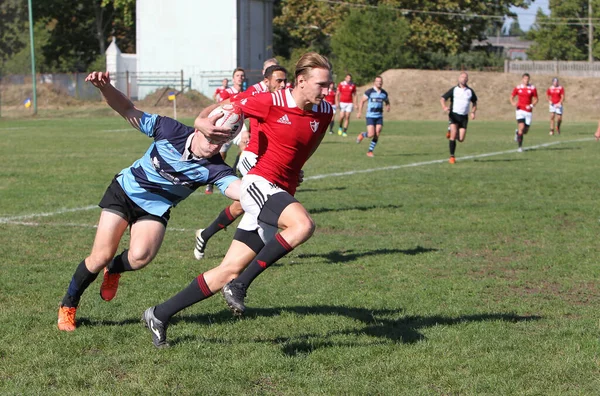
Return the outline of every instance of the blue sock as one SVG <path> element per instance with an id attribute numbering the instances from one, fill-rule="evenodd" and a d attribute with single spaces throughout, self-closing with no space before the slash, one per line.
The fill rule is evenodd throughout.
<path id="1" fill-rule="evenodd" d="M 374 149 L 377 143 L 377 141 L 371 141 L 369 148 L 369 152 L 370 151 L 372 152 Z"/>

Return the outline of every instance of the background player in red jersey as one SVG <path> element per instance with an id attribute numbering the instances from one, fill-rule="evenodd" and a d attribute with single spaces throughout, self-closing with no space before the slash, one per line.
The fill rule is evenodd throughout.
<path id="1" fill-rule="evenodd" d="M 346 137 L 351 112 L 356 103 L 356 87 L 352 80 L 351 74 L 347 74 L 344 80 L 338 84 L 336 99 L 337 108 L 340 113 L 338 135 Z"/>
<path id="2" fill-rule="evenodd" d="M 516 118 L 518 126 L 517 130 L 515 132 L 515 139 L 518 143 L 518 151 L 522 152 L 522 146 L 524 135 L 528 132 L 532 119 L 532 111 L 538 100 L 538 94 L 535 86 L 530 84 L 530 75 L 526 73 L 522 75 L 522 83 L 513 89 L 510 100 L 511 104 L 516 107 Z"/>
<path id="3" fill-rule="evenodd" d="M 563 87 L 559 85 L 559 81 L 557 77 L 553 78 L 551 87 L 549 87 L 546 93 L 549 102 L 550 122 L 550 130 L 549 135 L 553 136 L 555 129 L 555 120 L 556 122 L 556 133 L 560 135 L 560 127 L 562 122 L 563 108 L 563 104 L 565 96 L 565 92 Z"/>
<path id="4" fill-rule="evenodd" d="M 163 303 L 144 311 L 143 320 L 151 332 L 154 345 L 159 347 L 168 345 L 166 339 L 166 330 L 172 316 L 183 309 L 211 296 L 221 288 L 228 304 L 233 311 L 241 314 L 245 308 L 243 302 L 248 286 L 262 271 L 311 237 L 315 228 L 315 224 L 306 210 L 293 196 L 299 181 L 301 168 L 318 147 L 324 136 L 332 116 L 331 105 L 324 101 L 331 79 L 331 65 L 325 57 L 315 53 L 307 53 L 302 56 L 295 67 L 296 84 L 293 90 L 287 89 L 273 93 L 264 93 L 243 99 L 239 104 L 245 115 L 258 120 L 260 124 L 259 162 L 243 179 L 243 197 L 240 201 L 246 213 L 240 224 L 230 247 L 220 266 L 201 274 L 179 293 Z"/>
<path id="5" fill-rule="evenodd" d="M 329 126 L 329 133 L 333 135 L 333 130 L 335 122 L 335 115 L 337 106 L 336 105 L 336 93 L 337 93 L 334 82 L 331 82 L 330 87 L 329 85 L 328 93 L 325 97 L 324 100 L 328 102 L 328 103 L 332 105 L 333 112 L 334 118 L 333 116 Z"/>
<path id="6" fill-rule="evenodd" d="M 244 69 L 238 67 L 234 70 L 233 75 L 233 86 L 229 87 L 224 90 L 220 92 L 219 97 L 217 101 L 219 103 L 224 101 L 232 96 L 242 92 L 242 87 L 245 80 L 245 73 Z M 221 156 L 225 160 L 227 156 L 227 153 L 234 141 L 240 141 L 242 132 L 234 140 L 222 145 L 220 151 Z M 213 184 L 208 184 L 205 189 L 205 194 L 213 194 Z"/>
<path id="7" fill-rule="evenodd" d="M 228 87 L 229 80 L 226 78 L 222 80 L 222 86 L 216 88 L 216 89 L 213 95 L 213 99 L 215 102 L 219 102 L 220 100 L 220 93 L 227 89 L 229 86 Z"/>
<path id="8" fill-rule="evenodd" d="M 198 260 L 202 259 L 209 239 L 221 230 L 227 227 L 243 214 L 243 210 L 239 201 L 235 201 L 232 205 L 226 207 L 206 229 L 198 229 L 195 234 L 196 240 L 194 251 L 194 257 Z M 256 164 L 258 155 L 258 130 L 259 126 L 257 119 L 250 119 L 250 133 L 241 139 L 248 139 L 245 150 L 241 153 L 238 169 L 242 176 L 245 176 L 252 167 Z M 264 73 L 265 78 L 262 83 L 266 87 L 268 92 L 274 92 L 284 88 L 287 80 L 287 73 L 286 69 L 278 65 L 274 65 L 268 67 Z M 236 95 L 232 98 L 232 102 L 237 102 L 247 97 L 260 93 L 256 88 L 257 84 L 242 93 Z M 209 108 L 203 112 L 213 110 Z"/>

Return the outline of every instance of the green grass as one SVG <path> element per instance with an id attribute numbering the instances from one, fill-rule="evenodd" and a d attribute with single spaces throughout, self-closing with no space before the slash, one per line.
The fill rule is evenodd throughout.
<path id="1" fill-rule="evenodd" d="M 141 272 L 124 274 L 118 296 L 108 304 L 98 297 L 98 280 L 84 294 L 78 314 L 79 329 L 71 334 L 56 330 L 57 307 L 77 264 L 89 253 L 100 209 L 58 212 L 97 204 L 113 175 L 141 156 L 151 141 L 135 131 L 104 132 L 128 128 L 120 118 L 0 120 L 0 258 L 0 394 L 296 394 L 533 395 L 597 394 L 600 387 L 598 245 L 598 145 L 588 140 L 596 125 L 565 123 L 561 137 L 548 137 L 546 120 L 537 119 L 525 141 L 526 147 L 552 142 L 562 143 L 516 154 L 513 122 L 471 122 L 466 143 L 458 145 L 456 166 L 449 166 L 444 122 L 387 122 L 374 159 L 365 157 L 368 141 L 356 146 L 354 139 L 364 122 L 353 121 L 348 139 L 329 134 L 305 168 L 307 180 L 296 195 L 318 223 L 314 237 L 264 273 L 249 290 L 247 317 L 233 319 L 219 295 L 177 314 L 169 330 L 171 349 L 157 350 L 139 320 L 144 309 L 170 298 L 201 272 L 218 264 L 231 240 L 233 227 L 211 240 L 206 258 L 198 263 L 192 256 L 194 229 L 208 224 L 228 202 L 222 195 L 206 196 L 200 191 L 174 209 L 165 241 L 155 261 Z M 444 162 L 317 179 L 313 176 L 435 161 Z M 461 157 L 486 153 L 500 154 L 461 161 Z"/>

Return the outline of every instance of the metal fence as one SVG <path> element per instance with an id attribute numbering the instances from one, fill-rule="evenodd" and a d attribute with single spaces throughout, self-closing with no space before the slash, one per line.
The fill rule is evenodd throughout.
<path id="1" fill-rule="evenodd" d="M 512 61 L 506 60 L 504 69 L 505 73 L 514 73 L 518 74 L 527 73 L 541 75 L 545 75 L 583 77 L 600 77 L 600 62 L 574 61 Z"/>
<path id="2" fill-rule="evenodd" d="M 90 84 L 85 82 L 87 73 L 57 73 L 53 74 L 37 74 L 37 84 L 48 84 L 52 85 L 54 89 L 72 97 L 84 100 L 99 100 L 101 96 L 97 89 Z M 31 75 L 7 75 L 0 78 L 0 83 L 3 87 L 32 85 L 32 80 Z"/>

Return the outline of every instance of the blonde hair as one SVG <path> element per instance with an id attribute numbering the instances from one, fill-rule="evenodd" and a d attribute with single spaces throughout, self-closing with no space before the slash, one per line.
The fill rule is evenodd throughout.
<path id="1" fill-rule="evenodd" d="M 318 68 L 325 69 L 331 72 L 332 66 L 330 62 L 326 57 L 319 54 L 315 52 L 308 52 L 301 56 L 296 64 L 295 73 L 295 79 L 297 80 L 300 75 L 306 76 L 307 78 L 313 68 Z"/>

